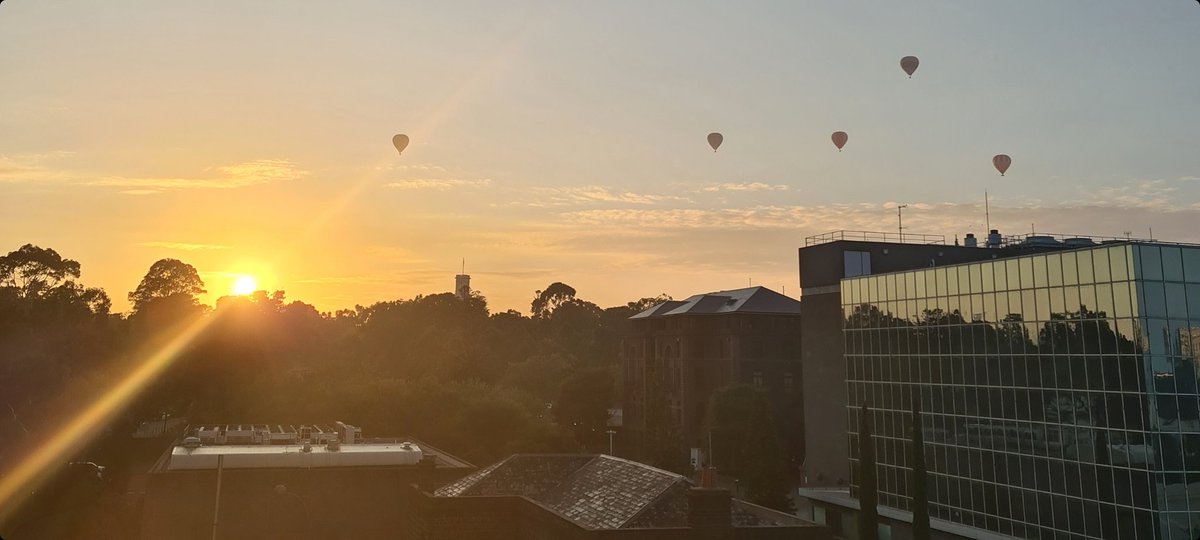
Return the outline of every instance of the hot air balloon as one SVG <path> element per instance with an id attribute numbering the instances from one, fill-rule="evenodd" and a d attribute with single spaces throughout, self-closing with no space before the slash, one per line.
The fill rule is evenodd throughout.
<path id="1" fill-rule="evenodd" d="M 848 136 L 845 132 L 837 131 L 832 134 L 832 141 L 840 152 L 848 140 Z"/>
<path id="2" fill-rule="evenodd" d="M 409 142 L 409 137 L 404 134 L 396 134 L 392 140 L 393 144 L 399 153 L 402 154 L 403 150 L 408 146 Z"/>
<path id="3" fill-rule="evenodd" d="M 919 64 L 919 59 L 914 56 L 905 56 L 900 61 L 901 68 L 909 75 L 910 79 L 916 70 Z"/>
<path id="4" fill-rule="evenodd" d="M 709 144 L 713 149 L 715 153 L 723 141 L 723 137 L 722 134 L 714 132 L 707 135 L 707 140 Z"/>
<path id="5" fill-rule="evenodd" d="M 1010 166 L 1012 161 L 1010 156 L 1004 154 L 1000 154 L 993 157 L 992 161 L 994 166 L 1001 174 L 1002 177 Z"/>

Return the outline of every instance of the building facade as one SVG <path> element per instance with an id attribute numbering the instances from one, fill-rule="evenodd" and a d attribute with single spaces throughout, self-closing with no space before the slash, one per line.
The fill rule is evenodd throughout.
<path id="1" fill-rule="evenodd" d="M 804 312 L 801 333 L 805 336 L 802 346 L 801 370 L 805 400 L 804 439 L 812 442 L 805 451 L 805 485 L 821 487 L 845 487 L 849 485 L 848 451 L 845 435 L 847 395 L 845 361 L 843 356 L 841 282 L 844 278 L 939 266 L 1011 256 L 1037 249 L 1031 246 L 1017 245 L 996 249 L 948 245 L 941 235 L 905 234 L 859 231 L 836 231 L 807 238 L 806 245 L 798 250 L 801 302 Z"/>
<path id="2" fill-rule="evenodd" d="M 917 426 L 924 431 L 931 513 L 934 519 L 1021 538 L 1194 540 L 1200 533 L 1200 396 L 1197 391 L 1197 366 L 1200 356 L 1200 247 L 1121 241 L 1096 247 L 845 279 L 840 286 L 848 404 L 846 410 L 852 493 L 857 489 L 859 405 L 868 405 L 873 416 L 881 506 L 902 511 L 910 509 L 909 438 L 913 428 L 912 407 L 918 400 L 922 412 Z"/>
<path id="3" fill-rule="evenodd" d="M 624 374 L 623 432 L 634 455 L 646 460 L 646 447 L 665 442 L 647 440 L 653 437 L 670 437 L 678 449 L 706 449 L 705 419 L 714 392 L 734 384 L 748 384 L 768 393 L 784 447 L 798 468 L 804 451 L 803 430 L 795 428 L 803 422 L 800 370 L 800 302 L 763 287 L 750 288 L 696 295 L 683 301 L 667 301 L 630 318 L 630 329 L 621 343 Z"/>

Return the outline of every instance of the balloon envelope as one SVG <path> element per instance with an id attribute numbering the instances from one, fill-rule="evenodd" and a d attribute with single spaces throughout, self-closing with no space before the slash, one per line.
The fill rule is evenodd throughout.
<path id="1" fill-rule="evenodd" d="M 722 143 L 723 142 L 723 138 L 722 134 L 714 132 L 715 133 L 710 133 L 707 137 L 708 142 L 715 152 Z"/>
<path id="2" fill-rule="evenodd" d="M 1012 161 L 1010 156 L 1004 154 L 1000 154 L 993 157 L 992 161 L 994 166 L 1001 174 L 1003 176 L 1010 166 Z"/>
<path id="3" fill-rule="evenodd" d="M 916 70 L 919 64 L 918 58 L 914 56 L 907 56 L 900 59 L 900 64 L 903 70 L 911 77 Z"/>
<path id="4" fill-rule="evenodd" d="M 837 131 L 832 134 L 832 140 L 836 147 L 841 150 L 848 140 L 848 136 L 845 132 Z"/>
<path id="5" fill-rule="evenodd" d="M 409 137 L 404 134 L 396 134 L 392 140 L 393 144 L 399 153 L 402 153 L 409 143 Z"/>

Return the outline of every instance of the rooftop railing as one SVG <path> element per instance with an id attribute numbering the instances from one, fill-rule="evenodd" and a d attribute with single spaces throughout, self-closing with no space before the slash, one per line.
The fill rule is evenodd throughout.
<path id="1" fill-rule="evenodd" d="M 805 246 L 811 246 L 838 241 L 854 241 L 877 242 L 921 244 L 945 244 L 945 236 L 914 233 L 897 233 L 866 231 L 838 230 L 822 234 L 810 236 L 805 239 Z"/>

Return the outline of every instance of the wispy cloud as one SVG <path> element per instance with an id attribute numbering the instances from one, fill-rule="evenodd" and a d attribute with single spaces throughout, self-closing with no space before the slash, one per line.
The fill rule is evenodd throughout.
<path id="1" fill-rule="evenodd" d="M 736 183 L 728 182 L 713 185 L 703 188 L 703 192 L 738 191 L 777 191 L 790 190 L 789 186 L 782 184 L 768 184 L 761 182 L 746 182 Z"/>
<path id="2" fill-rule="evenodd" d="M 91 185 L 138 188 L 142 191 L 157 189 L 230 189 L 276 182 L 296 180 L 307 175 L 308 171 L 300 170 L 289 160 L 274 159 L 251 161 L 237 164 L 215 167 L 216 175 L 204 178 L 160 177 L 136 177 L 110 176 L 87 183 Z M 126 190 L 126 192 L 139 190 Z"/>
<path id="3" fill-rule="evenodd" d="M 48 162 L 71 155 L 71 152 L 60 151 L 30 154 L 8 155 L 0 155 L 0 182 L 8 183 L 56 181 L 70 180 L 70 175 L 58 169 L 47 166 Z"/>
<path id="4" fill-rule="evenodd" d="M 603 186 L 590 185 L 579 186 L 544 188 L 538 188 L 533 191 L 538 197 L 530 201 L 525 201 L 525 205 L 538 207 L 553 206 L 560 206 L 599 203 L 610 203 L 644 205 L 652 205 L 665 202 L 691 202 L 683 197 L 672 195 L 638 193 L 616 190 Z"/>
<path id="5" fill-rule="evenodd" d="M 159 241 L 142 242 L 137 244 L 138 246 L 187 251 L 212 250 L 217 250 L 230 249 L 232 246 L 225 245 L 175 242 Z"/>
<path id="6" fill-rule="evenodd" d="M 404 190 L 431 190 L 444 191 L 459 188 L 487 188 L 491 183 L 491 179 L 477 179 L 473 180 L 457 179 L 410 179 L 391 182 L 384 185 L 385 187 Z"/>

